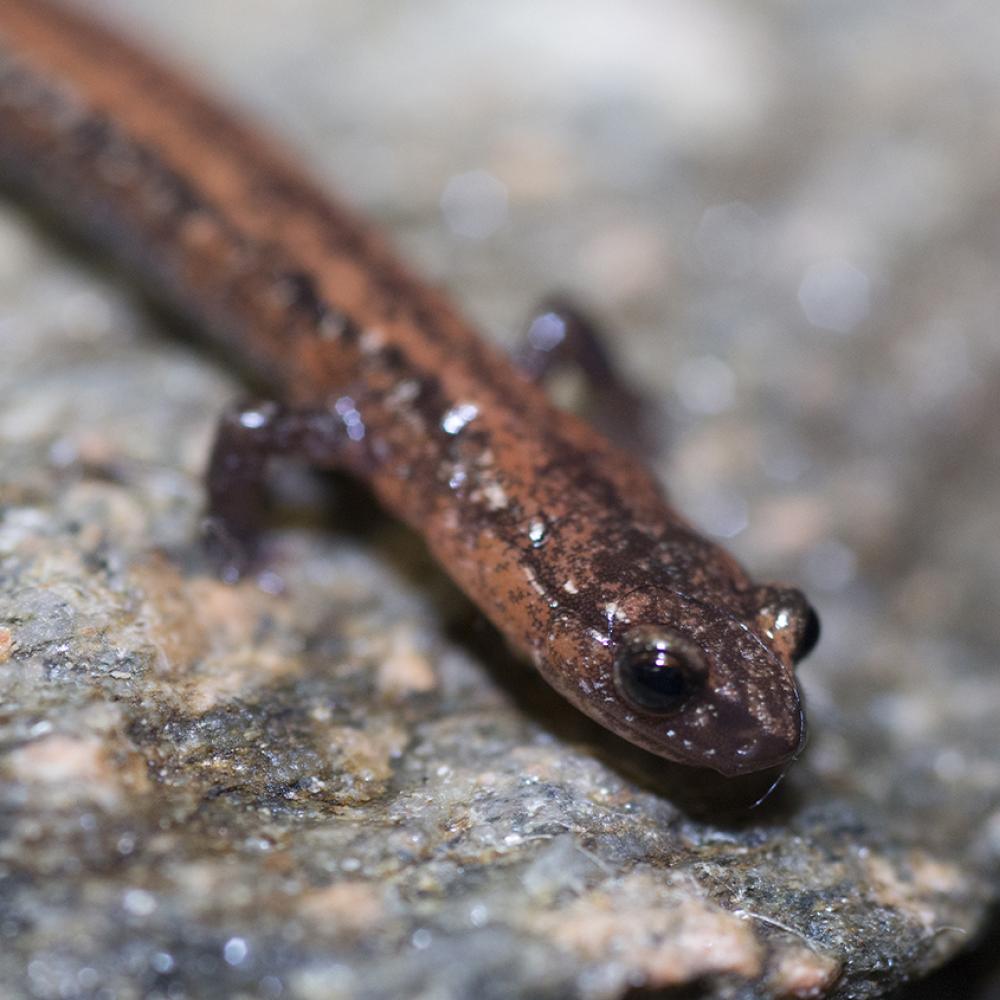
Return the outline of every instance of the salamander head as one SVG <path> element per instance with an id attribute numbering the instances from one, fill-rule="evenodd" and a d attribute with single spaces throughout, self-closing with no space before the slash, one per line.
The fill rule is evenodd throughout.
<path id="1" fill-rule="evenodd" d="M 792 664 L 807 654 L 818 637 L 818 620 L 801 594 L 792 589 L 761 587 L 741 595 L 741 604 L 721 609 L 663 589 L 629 595 L 615 609 L 606 631 L 564 627 L 554 632 L 548 656 L 573 657 L 573 667 L 556 670 L 555 685 L 588 714 L 623 737 L 665 758 L 735 776 L 783 764 L 798 752 L 804 740 L 804 717 Z"/>

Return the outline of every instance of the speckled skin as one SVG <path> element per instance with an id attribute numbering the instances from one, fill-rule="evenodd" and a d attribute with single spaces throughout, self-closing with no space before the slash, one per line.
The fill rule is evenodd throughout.
<path id="1" fill-rule="evenodd" d="M 798 752 L 804 722 L 792 665 L 804 628 L 806 605 L 796 591 L 756 586 L 728 553 L 699 535 L 669 507 L 651 474 L 582 421 L 553 407 L 541 390 L 474 333 L 443 296 L 414 279 L 371 228 L 324 195 L 266 144 L 161 66 L 86 20 L 40 0 L 4 0 L 0 5 L 0 176 L 31 193 L 112 251 L 270 385 L 277 399 L 316 420 L 310 459 L 348 470 L 368 481 L 384 505 L 419 531 L 440 563 L 506 636 L 569 701 L 610 729 L 665 758 L 734 775 L 780 765 Z M 639 711 L 615 689 L 612 664 L 622 634 L 636 624 L 667 626 L 700 646 L 708 674 L 679 709 L 665 716 Z"/>

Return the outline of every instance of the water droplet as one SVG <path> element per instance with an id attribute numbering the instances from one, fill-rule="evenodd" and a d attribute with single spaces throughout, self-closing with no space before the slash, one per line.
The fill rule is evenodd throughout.
<path id="1" fill-rule="evenodd" d="M 478 407 L 474 403 L 468 402 L 463 402 L 449 409 L 442 418 L 441 427 L 445 432 L 451 435 L 457 434 L 467 426 L 479 413 Z"/>
<path id="2" fill-rule="evenodd" d="M 532 543 L 533 547 L 539 547 L 544 543 L 546 536 L 546 525 L 544 521 L 540 519 L 535 519 L 530 522 L 528 532 L 528 536 Z"/>

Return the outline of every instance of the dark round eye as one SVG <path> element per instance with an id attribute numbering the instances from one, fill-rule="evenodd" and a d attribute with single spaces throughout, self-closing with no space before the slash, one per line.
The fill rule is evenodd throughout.
<path id="1" fill-rule="evenodd" d="M 821 627 L 818 615 L 811 605 L 806 604 L 804 611 L 804 617 L 793 655 L 793 659 L 797 662 L 807 656 L 815 647 L 820 637 Z"/>
<path id="2" fill-rule="evenodd" d="M 680 708 L 701 683 L 705 672 L 704 661 L 700 651 L 694 643 L 673 631 L 655 626 L 637 626 L 628 630 L 624 635 L 614 657 L 614 677 L 619 693 L 638 710 L 660 714 L 667 714 Z"/>
<path id="3" fill-rule="evenodd" d="M 756 623 L 765 638 L 777 652 L 788 656 L 796 663 L 808 655 L 816 645 L 820 636 L 820 622 L 817 614 L 803 594 L 798 589 L 777 585 L 765 585 L 753 591 L 753 598 L 756 604 Z"/>

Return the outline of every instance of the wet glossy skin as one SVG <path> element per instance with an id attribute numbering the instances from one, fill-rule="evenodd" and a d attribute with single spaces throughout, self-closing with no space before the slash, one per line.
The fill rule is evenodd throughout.
<path id="1" fill-rule="evenodd" d="M 370 228 L 319 192 L 266 144 L 161 66 L 82 19 L 37 0 L 0 2 L 0 176 L 33 194 L 113 252 L 267 383 L 282 405 L 235 415 L 216 452 L 210 489 L 218 516 L 226 515 L 226 494 L 265 446 L 301 451 L 318 464 L 345 469 L 367 480 L 384 505 L 423 534 L 439 562 L 509 639 L 571 703 L 621 736 L 670 760 L 736 774 L 778 766 L 798 752 L 805 731 L 793 664 L 815 640 L 815 619 L 797 591 L 756 586 L 728 553 L 699 535 L 670 508 L 653 478 L 641 465 L 580 420 L 553 407 L 540 389 L 474 333 L 447 300 L 412 277 Z"/>

